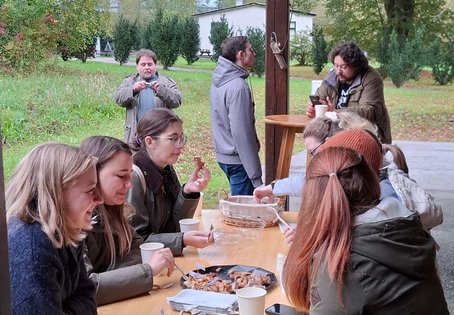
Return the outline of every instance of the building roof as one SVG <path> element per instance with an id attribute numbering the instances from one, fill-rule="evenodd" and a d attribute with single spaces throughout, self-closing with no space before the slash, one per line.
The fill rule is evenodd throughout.
<path id="1" fill-rule="evenodd" d="M 266 8 L 266 4 L 256 3 L 246 3 L 248 4 L 244 4 L 225 8 L 213 10 L 201 13 L 193 14 L 194 17 L 207 16 L 205 15 L 218 14 L 224 12 L 232 11 L 245 8 L 246 7 L 261 7 Z M 290 9 L 290 12 L 299 14 L 306 15 L 316 16 L 316 14 L 311 12 L 307 13 L 298 10 L 294 10 Z"/>

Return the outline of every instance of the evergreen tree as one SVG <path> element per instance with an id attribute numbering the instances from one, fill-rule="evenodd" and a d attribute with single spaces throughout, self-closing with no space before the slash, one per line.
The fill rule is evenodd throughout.
<path id="1" fill-rule="evenodd" d="M 246 33 L 248 40 L 251 44 L 256 56 L 256 65 L 250 71 L 255 74 L 260 78 L 261 78 L 264 73 L 265 69 L 265 44 L 266 44 L 264 32 L 259 28 L 248 28 Z"/>
<path id="2" fill-rule="evenodd" d="M 437 37 L 433 41 L 430 46 L 429 51 L 429 64 L 432 69 L 432 74 L 435 81 L 441 85 L 445 85 L 453 81 L 454 77 L 454 30 L 452 30 L 446 34 L 447 38 L 443 40 Z"/>
<path id="3" fill-rule="evenodd" d="M 174 65 L 178 57 L 180 50 L 180 45 L 182 36 L 181 27 L 181 23 L 179 20 L 178 16 L 166 16 L 163 20 L 161 29 L 156 34 L 155 38 L 156 42 L 154 51 L 156 52 L 158 59 L 162 64 L 164 69 L 168 69 L 170 67 Z"/>
<path id="4" fill-rule="evenodd" d="M 323 69 L 327 62 L 328 58 L 327 56 L 329 52 L 328 50 L 327 43 L 324 37 L 323 30 L 322 28 L 314 28 L 312 34 L 312 38 L 313 42 L 312 47 L 312 54 L 313 68 L 314 72 L 318 75 Z"/>
<path id="5" fill-rule="evenodd" d="M 394 85 L 399 88 L 409 79 L 413 79 L 417 80 L 419 77 L 420 71 L 424 63 L 422 58 L 425 54 L 423 47 L 423 30 L 421 29 L 416 33 L 414 38 L 407 38 L 404 42 L 400 42 L 396 33 L 393 31 L 390 36 L 389 59 L 386 64 L 383 65 L 386 72 L 391 79 Z"/>
<path id="6" fill-rule="evenodd" d="M 218 22 L 213 21 L 211 24 L 210 36 L 209 37 L 210 42 L 213 46 L 213 55 L 212 60 L 217 61 L 222 52 L 221 49 L 221 42 L 228 37 L 233 35 L 233 27 L 229 27 L 228 22 L 224 14 Z"/>
<path id="7" fill-rule="evenodd" d="M 132 47 L 131 32 L 132 28 L 130 22 L 121 15 L 120 16 L 116 23 L 114 27 L 113 38 L 115 46 L 114 53 L 114 59 L 122 65 L 126 63 L 129 57 L 130 52 Z"/>
<path id="8" fill-rule="evenodd" d="M 197 19 L 193 17 L 187 17 L 184 21 L 182 28 L 181 54 L 185 59 L 189 65 L 198 60 L 197 53 L 200 49 L 200 36 L 199 38 L 200 31 L 200 27 Z"/>

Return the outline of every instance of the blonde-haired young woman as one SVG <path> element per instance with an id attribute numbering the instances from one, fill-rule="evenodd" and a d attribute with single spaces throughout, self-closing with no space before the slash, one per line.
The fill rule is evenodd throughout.
<path id="1" fill-rule="evenodd" d="M 88 277 L 83 260 L 82 248 L 79 244 L 84 237 L 83 229 L 90 229 L 93 209 L 103 201 L 97 190 L 96 159 L 83 152 L 79 148 L 57 143 L 46 143 L 33 148 L 17 166 L 11 177 L 6 190 L 6 200 L 12 304 L 13 314 L 96 314 L 95 287 Z"/>
<path id="2" fill-rule="evenodd" d="M 98 305 L 102 305 L 149 292 L 153 287 L 153 276 L 158 274 L 167 267 L 169 274 L 173 271 L 174 261 L 173 256 L 169 248 L 165 248 L 155 253 L 147 263 L 142 264 L 139 245 L 143 242 L 141 238 L 133 231 L 128 222 L 127 215 L 132 213 L 131 205 L 124 205 L 127 191 L 132 185 L 131 181 L 132 163 L 132 153 L 128 145 L 122 141 L 111 137 L 103 136 L 93 136 L 86 139 L 81 143 L 80 148 L 98 159 L 97 167 L 98 179 L 98 188 L 105 202 L 97 206 L 93 214 L 94 222 L 93 229 L 89 231 L 85 243 L 85 259 L 87 270 L 97 289 L 96 298 Z"/>

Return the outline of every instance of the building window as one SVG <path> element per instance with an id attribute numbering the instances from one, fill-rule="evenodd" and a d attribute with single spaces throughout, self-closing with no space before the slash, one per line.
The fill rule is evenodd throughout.
<path id="1" fill-rule="evenodd" d="M 296 22 L 294 21 L 290 21 L 289 27 L 289 31 L 290 37 L 292 37 L 296 35 Z"/>

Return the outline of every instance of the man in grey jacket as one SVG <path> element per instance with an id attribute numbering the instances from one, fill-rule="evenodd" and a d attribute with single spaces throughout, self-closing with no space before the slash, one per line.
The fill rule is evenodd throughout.
<path id="1" fill-rule="evenodd" d="M 210 95 L 210 116 L 213 145 L 217 162 L 228 178 L 232 195 L 252 195 L 254 188 L 262 185 L 262 174 L 260 161 L 258 153 L 260 146 L 255 127 L 254 104 L 251 96 L 251 92 L 246 80 L 249 75 L 248 70 L 255 65 L 255 54 L 246 36 L 237 36 L 225 39 L 221 46 L 222 54 L 219 58 L 218 63 L 213 73 Z"/>
<path id="2" fill-rule="evenodd" d="M 126 108 L 126 114 L 124 136 L 124 140 L 128 145 L 134 140 L 136 125 L 139 120 L 146 111 L 155 108 L 165 108 L 172 109 L 181 106 L 181 94 L 173 80 L 167 77 L 158 74 L 156 70 L 157 56 L 153 51 L 146 49 L 140 49 L 136 56 L 136 66 L 138 73 L 132 76 L 126 77 L 116 91 L 113 96 L 114 101 L 120 106 Z"/>

